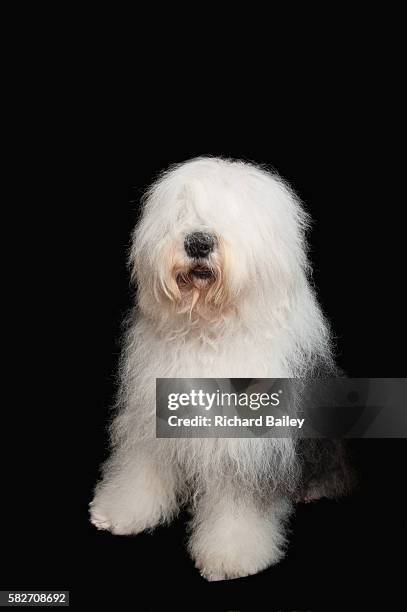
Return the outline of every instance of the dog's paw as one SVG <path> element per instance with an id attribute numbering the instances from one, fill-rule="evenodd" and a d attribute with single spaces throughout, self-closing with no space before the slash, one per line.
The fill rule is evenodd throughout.
<path id="1" fill-rule="evenodd" d="M 104 514 L 102 510 L 93 509 L 90 503 L 90 522 L 99 530 L 110 530 L 112 525 L 108 517 Z"/>
<path id="2" fill-rule="evenodd" d="M 106 488 L 97 493 L 95 499 L 89 504 L 90 516 L 90 521 L 98 530 L 107 530 L 116 535 L 134 535 L 144 531 L 152 531 L 159 523 L 169 522 L 176 510 L 175 504 L 170 504 L 168 498 L 152 495 L 144 491 L 136 495 L 130 495 L 122 490 L 118 496 L 116 491 L 112 491 Z"/>
<path id="3" fill-rule="evenodd" d="M 189 545 L 191 555 L 202 576 L 209 581 L 215 581 L 235 579 L 255 574 L 278 562 L 283 558 L 285 541 L 282 517 L 284 513 L 282 508 L 276 506 L 274 513 L 269 516 L 259 515 L 255 512 L 248 509 L 238 513 L 231 512 L 222 516 L 217 516 L 215 520 L 203 521 L 194 532 Z"/>
<path id="4" fill-rule="evenodd" d="M 215 563 L 213 559 L 209 564 L 207 562 L 197 559 L 195 566 L 200 572 L 201 576 L 206 580 L 211 582 L 236 579 L 245 577 L 256 574 L 267 566 L 256 568 L 252 570 L 242 568 L 242 566 L 237 567 L 225 562 L 225 559 L 219 559 Z"/>
<path id="5" fill-rule="evenodd" d="M 127 521 L 122 517 L 113 515 L 101 507 L 96 505 L 90 505 L 89 511 L 90 515 L 90 521 L 95 527 L 101 531 L 109 531 L 117 535 L 128 535 L 132 533 L 138 533 L 132 528 L 131 522 Z"/>
<path id="6" fill-rule="evenodd" d="M 133 516 L 126 516 L 126 514 L 122 512 L 115 512 L 97 504 L 92 502 L 90 505 L 90 522 L 99 530 L 105 530 L 117 535 L 127 535 L 136 534 L 144 530 L 149 528 L 148 523 L 142 524 Z"/>
<path id="7" fill-rule="evenodd" d="M 308 491 L 305 493 L 301 495 L 296 498 L 296 503 L 301 503 L 308 504 L 317 501 L 323 497 L 323 495 L 317 490 L 313 491 Z"/>
<path id="8" fill-rule="evenodd" d="M 256 550 L 248 551 L 242 547 L 238 552 L 236 549 L 232 553 L 228 551 L 217 551 L 209 555 L 205 553 L 197 555 L 195 559 L 195 567 L 199 570 L 202 577 L 209 581 L 220 581 L 241 578 L 256 574 L 276 563 L 283 557 L 283 553 L 279 550 L 270 550 L 266 556 L 263 551 L 258 554 Z"/>

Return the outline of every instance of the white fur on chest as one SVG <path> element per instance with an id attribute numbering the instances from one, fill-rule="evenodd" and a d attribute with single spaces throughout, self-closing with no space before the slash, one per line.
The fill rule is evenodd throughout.
<path id="1" fill-rule="evenodd" d="M 159 337 L 152 336 L 147 333 L 145 338 L 141 338 L 138 350 L 143 357 L 141 374 L 143 378 L 151 376 L 155 379 L 168 377 L 181 378 L 254 378 L 281 377 L 290 376 L 290 372 L 282 361 L 280 352 L 270 337 L 260 338 L 250 333 L 237 332 L 226 337 L 214 338 L 202 336 L 185 338 L 181 337 L 163 342 Z"/>

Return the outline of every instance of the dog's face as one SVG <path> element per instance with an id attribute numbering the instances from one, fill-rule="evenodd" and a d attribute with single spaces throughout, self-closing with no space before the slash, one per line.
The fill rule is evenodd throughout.
<path id="1" fill-rule="evenodd" d="M 140 307 L 147 315 L 167 318 L 172 315 L 188 314 L 190 319 L 211 321 L 237 311 L 244 301 L 250 298 L 258 300 L 275 299 L 290 288 L 301 270 L 305 261 L 302 234 L 305 215 L 292 195 L 276 178 L 250 165 L 210 159 L 201 159 L 186 163 L 165 174 L 148 192 L 141 220 L 135 231 L 131 258 L 134 272 L 138 282 Z"/>
<path id="2" fill-rule="evenodd" d="M 193 319 L 195 314 L 208 320 L 228 311 L 233 306 L 233 295 L 236 299 L 239 288 L 238 278 L 233 279 L 230 267 L 231 246 L 225 239 L 218 224 L 205 222 L 199 216 L 187 200 L 181 205 L 175 205 L 176 211 L 174 215 L 166 213 L 154 222 L 147 208 L 136 233 L 137 252 L 135 269 L 138 282 L 140 306 L 148 313 L 158 312 L 160 316 L 171 314 L 187 314 Z"/>

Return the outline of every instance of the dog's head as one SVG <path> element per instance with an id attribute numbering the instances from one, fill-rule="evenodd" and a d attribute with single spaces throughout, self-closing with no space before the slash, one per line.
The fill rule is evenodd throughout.
<path id="1" fill-rule="evenodd" d="M 141 219 L 135 230 L 131 253 L 132 276 L 137 280 L 140 309 L 148 316 L 160 319 L 183 315 L 196 324 L 217 320 L 230 314 L 241 313 L 245 305 L 255 302 L 267 308 L 279 306 L 303 279 L 307 264 L 305 250 L 304 230 L 306 225 L 306 216 L 297 199 L 278 177 L 251 164 L 212 158 L 198 158 L 172 168 L 161 176 L 152 186 L 146 195 Z"/>

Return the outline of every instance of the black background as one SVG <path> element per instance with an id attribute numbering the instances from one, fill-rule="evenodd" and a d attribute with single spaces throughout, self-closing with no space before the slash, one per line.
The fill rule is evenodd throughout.
<path id="1" fill-rule="evenodd" d="M 96 530 L 88 523 L 87 508 L 101 461 L 107 456 L 106 425 L 114 395 L 121 320 L 134 300 L 126 266 L 126 252 L 142 192 L 161 169 L 197 155 L 210 154 L 251 160 L 274 167 L 293 187 L 314 219 L 310 240 L 315 284 L 323 307 L 332 324 L 336 340 L 338 363 L 350 377 L 396 377 L 405 375 L 403 233 L 400 196 L 390 188 L 395 168 L 389 153 L 386 128 L 372 125 L 358 110 L 351 122 L 329 114 L 313 117 L 295 112 L 286 119 L 271 111 L 255 121 L 256 115 L 231 117 L 227 108 L 220 111 L 216 123 L 198 111 L 181 119 L 158 106 L 135 120 L 109 119 L 88 108 L 73 141 L 63 129 L 55 138 L 72 146 L 71 153 L 57 160 L 58 179 L 52 183 L 50 203 L 42 205 L 35 219 L 47 238 L 36 243 L 36 254 L 25 254 L 24 292 L 30 299 L 30 307 L 23 299 L 23 327 L 27 323 L 39 333 L 24 362 L 34 363 L 31 400 L 21 418 L 30 413 L 36 436 L 26 427 L 27 450 L 11 441 L 12 470 L 9 474 L 9 492 L 1 504 L 4 568 L 1 583 L 2 588 L 70 589 L 72 605 L 99 603 L 126 604 L 137 610 L 176 609 L 251 610 L 270 609 L 363 608 L 383 597 L 387 606 L 397 594 L 405 558 L 405 441 L 366 440 L 354 444 L 354 455 L 361 474 L 359 489 L 350 498 L 299 506 L 291 525 L 290 545 L 284 562 L 256 576 L 228 582 L 206 583 L 194 568 L 185 551 L 187 513 L 183 513 L 171 526 L 134 537 L 117 537 Z M 21 383 L 13 388 L 14 397 L 20 397 Z"/>

